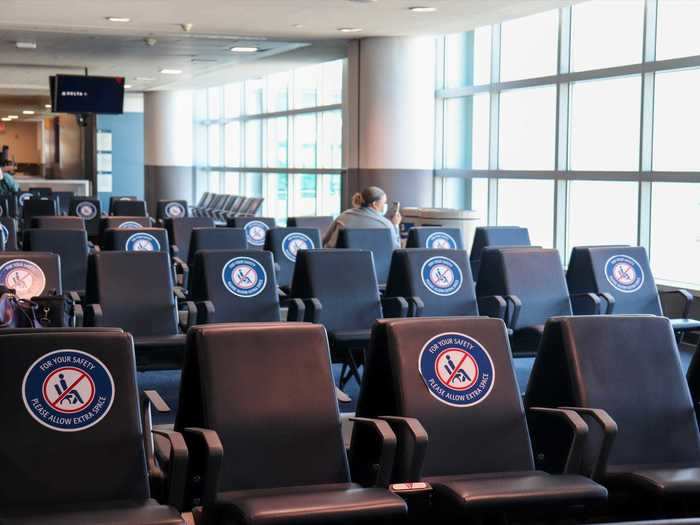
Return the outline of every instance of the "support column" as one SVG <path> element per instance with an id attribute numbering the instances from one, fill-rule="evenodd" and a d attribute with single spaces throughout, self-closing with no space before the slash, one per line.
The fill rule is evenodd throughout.
<path id="1" fill-rule="evenodd" d="M 191 91 L 152 91 L 144 94 L 144 138 L 145 194 L 149 209 L 155 211 L 157 201 L 165 199 L 184 199 L 192 203 L 194 195 L 193 140 L 193 107 Z"/>
<path id="2" fill-rule="evenodd" d="M 404 206 L 432 207 L 433 203 L 434 147 L 435 117 L 435 39 L 431 37 L 378 37 L 361 40 L 350 48 L 346 90 L 348 94 L 346 135 L 357 133 L 345 142 L 349 151 L 346 157 L 348 173 L 343 203 L 347 206 L 353 193 L 369 185 L 381 186 L 387 193 L 390 201 L 397 200 Z"/>

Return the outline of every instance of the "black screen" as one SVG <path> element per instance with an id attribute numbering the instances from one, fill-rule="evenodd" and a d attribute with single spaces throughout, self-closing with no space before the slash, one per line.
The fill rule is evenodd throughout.
<path id="1" fill-rule="evenodd" d="M 103 77 L 68 75 L 59 75 L 50 78 L 50 85 L 52 101 L 52 112 L 76 113 L 119 114 L 123 113 L 124 77 Z"/>

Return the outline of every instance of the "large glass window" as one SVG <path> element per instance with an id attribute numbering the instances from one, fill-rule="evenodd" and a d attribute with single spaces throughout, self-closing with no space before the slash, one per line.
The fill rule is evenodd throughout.
<path id="1" fill-rule="evenodd" d="M 554 182 L 550 180 L 504 179 L 498 181 L 498 225 L 519 226 L 528 228 L 532 244 L 548 248 L 553 246 L 554 218 Z"/>
<path id="2" fill-rule="evenodd" d="M 288 121 L 287 117 L 272 118 L 265 121 L 267 134 L 265 143 L 267 148 L 266 163 L 267 167 L 273 168 L 282 167 L 287 167 L 288 143 L 287 133 L 288 131 Z"/>
<path id="3" fill-rule="evenodd" d="M 698 29 L 698 22 L 700 18 L 700 3 L 696 0 L 659 0 L 657 19 L 657 39 L 656 58 L 660 60 L 687 56 L 700 55 L 700 33 Z"/>
<path id="4" fill-rule="evenodd" d="M 295 115 L 293 122 L 294 136 L 294 168 L 316 168 L 317 129 L 316 128 L 316 122 L 317 118 L 316 114 Z"/>
<path id="5" fill-rule="evenodd" d="M 318 168 L 325 169 L 340 168 L 342 164 L 342 115 L 340 110 L 335 111 L 327 111 L 320 114 L 318 120 Z"/>
<path id="6" fill-rule="evenodd" d="M 499 167 L 505 170 L 550 170 L 554 168 L 555 155 L 554 150 L 555 143 L 556 87 L 550 86 L 505 91 L 501 94 L 500 115 Z"/>
<path id="7" fill-rule="evenodd" d="M 570 166 L 572 170 L 636 171 L 639 165 L 639 132 L 641 93 L 641 80 L 638 75 L 620 78 L 577 82 L 572 84 L 571 92 L 570 129 Z"/>
<path id="8" fill-rule="evenodd" d="M 552 75 L 556 73 L 557 63 L 558 11 L 554 10 L 504 22 L 501 27 L 501 81 L 510 81 L 526 78 Z"/>
<path id="9" fill-rule="evenodd" d="M 294 72 L 294 108 L 297 109 L 312 107 L 319 105 L 318 98 L 322 69 L 320 65 L 314 65 L 299 69 Z"/>
<path id="10" fill-rule="evenodd" d="M 491 71 L 491 27 L 482 27 L 470 32 L 448 35 L 445 39 L 445 86 L 449 88 L 485 84 L 490 81 Z"/>
<path id="11" fill-rule="evenodd" d="M 274 74 L 267 77 L 267 112 L 276 112 L 285 111 L 288 109 L 289 87 L 290 76 L 287 71 L 282 73 Z"/>
<path id="12" fill-rule="evenodd" d="M 445 99 L 444 126 L 444 152 L 443 167 L 449 169 L 488 169 L 489 139 L 489 93 L 466 97 Z"/>

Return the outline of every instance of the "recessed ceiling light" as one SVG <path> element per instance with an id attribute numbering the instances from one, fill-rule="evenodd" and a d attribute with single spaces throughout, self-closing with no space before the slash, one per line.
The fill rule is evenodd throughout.
<path id="1" fill-rule="evenodd" d="M 136 80 L 141 81 L 147 82 L 148 81 L 153 81 L 156 79 L 149 77 L 136 77 Z"/>
<path id="2" fill-rule="evenodd" d="M 338 28 L 338 31 L 346 33 L 350 33 L 361 32 L 362 30 L 362 28 L 342 27 L 344 28 Z"/>
<path id="3" fill-rule="evenodd" d="M 236 53 L 254 53 L 259 51 L 259 47 L 247 46 L 249 47 L 243 46 L 235 46 L 231 48 L 230 47 L 230 51 Z"/>
<path id="4" fill-rule="evenodd" d="M 178 75 L 182 73 L 182 70 L 176 69 L 171 69 L 165 68 L 160 70 L 161 75 L 162 74 L 169 75 Z"/>
<path id="5" fill-rule="evenodd" d="M 420 13 L 426 13 L 433 12 L 437 11 L 437 8 L 433 7 L 421 6 L 417 6 L 415 7 L 410 7 L 409 10 L 413 12 Z"/>
<path id="6" fill-rule="evenodd" d="M 131 21 L 131 19 L 127 17 L 107 17 L 106 20 L 116 23 L 127 23 Z"/>
<path id="7" fill-rule="evenodd" d="M 17 42 L 16 43 L 16 47 L 19 49 L 28 49 L 33 50 L 37 48 L 37 43 L 33 41 L 21 42 L 23 41 L 19 41 Z"/>
<path id="8" fill-rule="evenodd" d="M 8 122 L 12 120 L 8 117 L 3 117 L 1 120 L 4 122 Z"/>
<path id="9" fill-rule="evenodd" d="M 51 109 L 52 108 L 51 104 L 45 104 L 45 106 L 43 106 L 47 109 Z"/>
<path id="10" fill-rule="evenodd" d="M 34 115 L 35 113 L 35 111 L 33 110 L 23 110 L 22 113 L 26 115 Z"/>
<path id="11" fill-rule="evenodd" d="M 7 119 L 8 118 L 12 120 L 18 119 L 20 117 L 17 115 L 8 115 Z"/>
<path id="12" fill-rule="evenodd" d="M 131 84 L 125 84 L 125 89 L 129 89 L 133 87 L 132 86 Z"/>

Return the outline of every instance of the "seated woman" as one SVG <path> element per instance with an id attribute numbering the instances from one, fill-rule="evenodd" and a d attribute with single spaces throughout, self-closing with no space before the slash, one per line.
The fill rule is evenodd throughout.
<path id="1" fill-rule="evenodd" d="M 352 202 L 353 208 L 346 210 L 338 216 L 326 233 L 323 240 L 324 247 L 335 249 L 339 231 L 344 228 L 386 228 L 391 230 L 394 248 L 400 248 L 400 238 L 398 226 L 401 222 L 401 214 L 397 211 L 390 219 L 385 216 L 387 208 L 387 196 L 383 190 L 373 185 L 352 196 Z"/>

